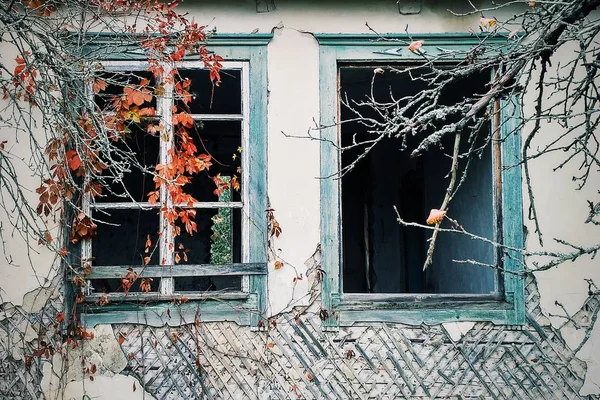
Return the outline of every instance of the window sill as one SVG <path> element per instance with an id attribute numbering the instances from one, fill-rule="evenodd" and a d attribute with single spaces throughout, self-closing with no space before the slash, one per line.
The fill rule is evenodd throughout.
<path id="1" fill-rule="evenodd" d="M 472 321 L 486 321 L 498 324 L 513 325 L 519 325 L 524 323 L 524 315 L 520 315 L 510 294 L 505 298 L 502 294 L 479 295 L 430 294 L 332 294 L 332 307 L 339 326 L 347 326 L 364 322 L 385 322 L 402 323 L 414 325 L 424 324 L 437 324 L 445 322 Z"/>
<path id="2" fill-rule="evenodd" d="M 142 324 L 157 327 L 166 326 L 179 326 L 194 323 L 198 318 L 201 322 L 230 321 L 243 325 L 250 325 L 252 321 L 252 316 L 259 312 L 258 294 L 252 293 L 232 292 L 234 293 L 199 293 L 189 294 L 179 293 L 174 295 L 162 296 L 152 293 L 139 293 L 129 294 L 126 301 L 120 299 L 118 303 L 101 306 L 94 304 L 89 304 L 81 315 L 82 324 L 87 327 L 92 327 L 99 324 Z M 180 299 L 183 294 L 189 300 L 181 304 L 174 304 L 173 300 Z M 124 298 L 123 294 L 111 294 L 115 296 Z"/>

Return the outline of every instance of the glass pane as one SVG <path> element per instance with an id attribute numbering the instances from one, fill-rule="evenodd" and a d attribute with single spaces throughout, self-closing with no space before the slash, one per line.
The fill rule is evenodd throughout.
<path id="1" fill-rule="evenodd" d="M 219 201 L 219 193 L 215 192 L 216 186 L 213 178 L 220 174 L 223 182 L 227 179 L 232 190 L 231 201 L 241 201 L 242 173 L 241 169 L 242 161 L 241 121 L 197 121 L 195 130 L 190 133 L 200 154 L 205 153 L 212 156 L 212 165 L 209 170 L 194 176 L 191 184 L 184 186 L 184 190 L 197 200 L 203 202 L 214 202 Z"/>
<path id="2" fill-rule="evenodd" d="M 111 166 L 111 171 L 115 171 L 114 175 L 122 174 L 122 176 L 109 176 L 105 173 L 103 195 L 95 198 L 96 202 L 128 202 L 132 200 L 142 202 L 147 200 L 147 193 L 155 189 L 154 177 L 151 173 L 159 160 L 160 146 L 160 138 L 147 133 L 144 125 L 132 123 L 128 126 L 128 132 L 122 140 L 112 143 L 102 155 L 104 163 Z M 139 167 L 146 167 L 149 172 L 142 171 Z"/>
<path id="3" fill-rule="evenodd" d="M 190 102 L 186 105 L 183 101 L 177 101 L 176 104 L 181 109 L 193 114 L 241 114 L 242 110 L 241 83 L 241 70 L 230 70 L 222 69 L 220 73 L 221 79 L 219 86 L 213 85 L 209 77 L 209 71 L 206 69 L 178 69 L 179 75 L 176 81 L 185 86 L 186 79 L 191 81 L 188 91 L 192 97 Z"/>
<path id="4" fill-rule="evenodd" d="M 182 224 L 178 224 L 181 230 L 180 235 L 175 238 L 175 259 L 177 264 L 220 264 L 239 263 L 241 259 L 241 209 L 231 209 L 200 209 L 196 210 L 195 222 L 198 230 L 190 235 Z"/>
<path id="5" fill-rule="evenodd" d="M 104 71 L 99 73 L 92 84 L 95 93 L 94 98 L 95 103 L 101 111 L 112 111 L 112 103 L 115 98 L 122 96 L 124 92 L 124 88 L 133 85 L 139 85 L 142 79 L 146 79 L 150 82 L 146 87 L 153 93 L 157 82 L 152 73 L 147 71 Z M 151 100 L 138 106 L 140 107 L 156 107 L 156 96 L 152 96 Z M 106 85 L 102 90 L 102 84 Z"/>
<path id="6" fill-rule="evenodd" d="M 148 264 L 159 264 L 158 236 L 159 228 L 159 219 L 158 210 L 141 210 L 137 209 L 131 210 L 119 209 L 121 210 L 108 210 L 106 214 L 102 212 L 95 212 L 93 217 L 103 222 L 98 222 L 97 233 L 92 242 L 93 264 L 97 266 L 108 265 L 143 265 L 145 257 L 150 257 Z M 150 247 L 146 246 L 149 239 Z"/>

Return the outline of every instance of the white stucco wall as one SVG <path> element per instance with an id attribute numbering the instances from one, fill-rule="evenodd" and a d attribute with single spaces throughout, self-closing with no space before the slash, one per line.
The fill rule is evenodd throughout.
<path id="1" fill-rule="evenodd" d="M 24 231 L 23 226 L 18 217 L 19 211 L 28 212 L 15 204 L 6 187 L 2 187 L 3 183 L 0 180 L 0 187 L 3 191 L 2 201 L 6 207 L 0 207 L 0 303 L 11 302 L 16 305 L 21 305 L 25 294 L 41 286 L 46 286 L 57 272 L 53 253 L 45 247 L 37 244 L 39 238 L 31 238 Z M 10 160 L 18 177 L 21 192 L 30 204 L 36 207 L 39 196 L 34 190 L 41 185 L 41 179 L 35 173 L 37 162 L 32 157 L 30 138 L 21 131 L 14 128 L 14 118 L 20 114 L 7 101 L 0 99 L 0 143 L 5 141 L 3 153 Z M 0 56 L 2 64 L 10 71 L 14 70 L 16 63 L 15 58 L 18 54 L 13 47 L 2 40 L 0 44 Z M 28 111 L 28 104 L 18 103 L 25 111 L 25 116 L 30 111 L 31 118 L 20 122 L 30 124 L 34 130 L 39 130 L 38 140 L 44 141 L 40 123 L 40 111 L 34 108 Z M 46 228 L 55 239 L 59 231 L 57 221 L 49 220 L 40 222 L 41 227 L 47 224 Z M 5 177 L 9 174 L 5 163 L 1 172 Z M 10 191 L 15 192 L 17 188 L 13 186 Z"/>
<path id="2" fill-rule="evenodd" d="M 319 141 L 287 137 L 283 134 L 305 136 L 319 118 L 318 63 L 318 45 L 311 33 L 369 33 L 366 23 L 379 33 L 402 32 L 408 27 L 411 33 L 434 32 L 465 32 L 478 26 L 479 16 L 453 17 L 445 9 L 458 6 L 453 2 L 439 2 L 432 8 L 426 4 L 419 15 L 402 16 L 398 13 L 396 1 L 380 0 L 365 2 L 332 2 L 276 0 L 277 11 L 257 15 L 254 0 L 228 1 L 226 8 L 222 1 L 187 2 L 181 6 L 199 21 L 224 33 L 274 32 L 274 37 L 268 47 L 268 180 L 269 199 L 283 230 L 281 237 L 275 240 L 275 248 L 280 250 L 279 256 L 288 264 L 276 271 L 269 266 L 269 300 L 271 313 L 277 313 L 293 305 L 306 303 L 307 279 L 302 280 L 292 291 L 292 281 L 296 273 L 305 275 L 305 260 L 312 255 L 319 241 L 320 198 L 319 193 Z M 597 187 L 592 186 L 576 192 L 571 179 L 574 170 L 566 168 L 550 175 L 562 154 L 556 154 L 536 160 L 532 165 L 532 174 L 540 219 L 547 249 L 558 249 L 551 238 L 557 237 L 566 238 L 575 243 L 589 244 L 599 240 L 594 228 L 582 226 L 587 214 L 586 199 L 597 201 Z M 536 275 L 542 297 L 541 306 L 547 312 L 559 314 L 563 311 L 554 304 L 559 300 L 571 314 L 580 308 L 587 296 L 586 277 L 600 283 L 600 269 L 595 261 L 585 258 L 559 268 Z M 37 287 L 49 273 L 53 257 L 47 253 L 34 254 L 32 259 L 36 272 L 31 268 L 19 237 L 4 237 L 6 252 L 13 257 L 15 266 L 0 258 L 0 283 L 2 300 L 21 304 L 25 293 Z M 587 380 L 581 394 L 600 392 L 600 329 L 596 328 L 593 336 L 580 353 L 581 358 L 589 362 Z M 9 139 L 8 149 L 22 155 L 24 143 L 17 143 L 13 133 L 0 129 L 0 141 Z M 570 345 L 577 346 L 581 339 L 581 331 L 564 330 L 563 334 Z M 526 222 L 530 233 L 527 244 L 531 250 L 539 248 L 533 234 L 533 224 Z M 29 179 L 24 167 L 25 184 L 32 189 L 40 184 L 34 179 Z M 550 320 L 558 328 L 565 320 L 555 317 Z M 10 57 L 0 42 L 0 52 L 4 60 Z M 525 113 L 531 113 L 531 106 L 526 104 Z M 6 221 L 6 215 L 0 215 L 0 221 Z M 123 383 L 124 387 L 132 384 L 130 380 Z M 562 54 L 569 56 L 569 50 L 565 49 Z M 543 137 L 533 147 L 541 145 Z M 545 126 L 547 132 L 553 126 Z"/>

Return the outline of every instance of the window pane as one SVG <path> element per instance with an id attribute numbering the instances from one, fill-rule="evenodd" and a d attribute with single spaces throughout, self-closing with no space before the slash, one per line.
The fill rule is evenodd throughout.
<path id="1" fill-rule="evenodd" d="M 152 93 L 156 85 L 156 81 L 152 73 L 147 71 L 104 71 L 97 74 L 97 79 L 105 83 L 105 89 L 101 90 L 97 85 L 94 90 L 95 94 L 94 99 L 95 103 L 101 111 L 112 111 L 112 103 L 114 99 L 123 95 L 125 87 L 129 87 L 139 85 L 142 79 L 146 79 L 150 82 L 146 86 Z M 152 96 L 151 101 L 143 103 L 140 107 L 156 107 L 156 96 Z"/>
<path id="2" fill-rule="evenodd" d="M 212 178 L 220 174 L 224 181 L 229 178 L 230 186 L 234 186 L 233 182 L 237 181 L 240 186 L 233 189 L 230 201 L 241 201 L 241 186 L 242 182 L 241 159 L 242 155 L 241 126 L 241 121 L 197 121 L 195 130 L 190 133 L 199 152 L 211 155 L 212 159 L 212 165 L 208 171 L 204 171 L 193 177 L 192 183 L 184 186 L 184 190 L 197 200 L 203 202 L 212 202 L 219 201 L 219 194 L 215 193 L 216 185 Z"/>
<path id="3" fill-rule="evenodd" d="M 488 293 L 496 291 L 496 271 L 490 268 L 456 263 L 452 261 L 471 259 L 493 265 L 495 258 L 493 246 L 455 234 L 441 233 L 438 238 L 433 263 L 424 274 L 422 269 L 432 231 L 410 227 L 404 228 L 397 222 L 394 206 L 406 221 L 424 224 L 430 209 L 440 207 L 449 181 L 447 175 L 450 169 L 453 144 L 453 137 L 446 137 L 441 146 L 430 150 L 423 157 L 411 158 L 410 153 L 426 135 L 434 132 L 437 126 L 431 126 L 417 137 L 408 137 L 405 141 L 394 138 L 386 138 L 372 149 L 342 180 L 343 291 L 347 293 Z M 492 239 L 494 232 L 491 149 L 484 141 L 490 128 L 486 125 L 480 133 L 479 146 L 484 147 L 481 159 L 474 159 L 469 168 L 468 183 L 464 184 L 450 206 L 448 215 L 458 221 L 467 231 Z M 381 103 L 414 95 L 428 88 L 426 81 L 413 79 L 407 74 L 400 74 L 388 70 L 382 75 L 378 74 L 374 82 L 373 90 L 376 100 Z M 340 68 L 341 96 L 359 102 L 370 97 L 374 66 Z M 488 71 L 470 76 L 446 89 L 442 94 L 439 104 L 455 104 L 483 92 L 490 76 Z M 349 122 L 341 125 L 342 146 L 373 139 L 376 134 L 369 132 L 370 128 L 355 122 Z M 342 166 L 350 166 L 364 151 L 365 147 L 356 147 L 342 153 Z M 365 118 L 381 119 L 376 112 L 366 106 L 355 106 Z M 357 117 L 345 106 L 341 106 L 342 121 Z M 468 134 L 462 142 L 461 153 L 469 151 Z M 406 112 L 405 117 L 411 117 L 418 107 L 417 103 Z M 447 121 L 458 120 L 460 114 L 449 115 Z M 413 74 L 413 78 L 428 72 L 423 69 Z M 460 166 L 462 173 L 466 164 L 463 157 Z M 451 228 L 445 221 L 443 227 Z"/>
<path id="4" fill-rule="evenodd" d="M 183 82 L 187 79 L 191 80 L 191 85 L 187 91 L 192 95 L 192 100 L 189 104 L 185 105 L 183 101 L 177 101 L 176 105 L 182 109 L 194 114 L 241 114 L 242 110 L 241 83 L 241 70 L 230 70 L 222 69 L 220 73 L 221 79 L 219 86 L 213 85 L 209 77 L 209 71 L 206 69 L 178 69 L 179 75 L 177 82 Z"/>
<path id="5" fill-rule="evenodd" d="M 239 263 L 241 259 L 241 209 L 228 209 L 197 209 L 195 220 L 197 226 L 197 231 L 190 235 L 180 223 L 181 234 L 175 238 L 175 256 L 178 264 L 222 264 Z"/>
<path id="6" fill-rule="evenodd" d="M 123 210 L 108 210 L 106 215 L 102 212 L 95 212 L 93 217 L 106 223 L 97 222 L 97 233 L 92 242 L 93 264 L 100 267 L 104 265 L 144 265 L 144 257 L 150 257 L 148 264 L 159 264 L 158 236 L 159 228 L 159 221 L 158 210 L 141 210 L 137 209 Z M 150 239 L 151 245 L 146 253 L 148 239 Z"/>
<path id="7" fill-rule="evenodd" d="M 212 264 L 221 265 L 241 262 L 241 209 L 222 208 L 220 209 L 206 209 L 198 210 L 195 219 L 199 231 L 190 236 L 181 226 L 181 235 L 176 238 L 176 259 L 179 259 L 179 264 Z M 241 290 L 241 276 L 212 276 L 210 277 L 187 277 L 175 278 L 175 291 L 202 291 L 225 290 Z M 226 194 L 222 196 L 226 202 Z"/>
<path id="8" fill-rule="evenodd" d="M 123 139 L 117 142 L 113 142 L 102 154 L 102 158 L 106 165 L 111 165 L 111 171 L 116 171 L 115 175 L 122 174 L 122 176 L 107 176 L 105 171 L 105 186 L 102 191 L 103 195 L 96 197 L 95 202 L 128 202 L 132 200 L 142 202 L 147 201 L 147 194 L 155 188 L 152 172 L 159 159 L 160 136 L 154 136 L 146 132 L 146 125 L 131 123 L 128 127 L 128 131 Z M 140 166 L 146 168 L 148 172 L 141 171 Z"/>

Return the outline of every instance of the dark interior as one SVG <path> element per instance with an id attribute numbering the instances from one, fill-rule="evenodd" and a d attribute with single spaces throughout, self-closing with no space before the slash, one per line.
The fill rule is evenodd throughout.
<path id="1" fill-rule="evenodd" d="M 440 232 L 432 265 L 422 272 L 431 231 L 415 227 L 402 227 L 397 221 L 394 205 L 404 220 L 424 224 L 431 208 L 440 208 L 448 184 L 454 135 L 443 140 L 442 145 L 431 150 L 421 157 L 411 158 L 410 153 L 426 134 L 435 132 L 432 126 L 422 137 L 409 137 L 404 148 L 402 141 L 394 137 L 384 139 L 342 179 L 343 292 L 348 293 L 411 293 L 486 294 L 497 292 L 497 273 L 491 268 L 453 262 L 470 259 L 489 264 L 495 263 L 495 252 L 491 245 L 454 233 Z M 468 171 L 468 177 L 450 205 L 448 216 L 456 220 L 469 232 L 492 239 L 494 234 L 493 177 L 491 145 L 487 144 L 481 153 L 481 158 L 472 161 Z M 412 95 L 428 87 L 425 82 L 411 79 L 408 74 L 395 73 L 388 69 L 384 74 L 376 76 L 374 87 L 375 98 L 380 102 Z M 341 95 L 351 100 L 362 101 L 370 94 L 374 65 L 364 66 L 344 66 L 340 68 Z M 463 79 L 443 92 L 441 104 L 454 104 L 485 90 L 485 86 L 489 79 L 489 73 L 481 73 Z M 344 147 L 373 137 L 368 128 L 356 121 L 341 124 L 341 140 Z M 364 146 L 342 152 L 342 166 L 349 166 L 364 150 Z M 366 118 L 380 118 L 373 110 L 366 106 L 353 105 Z M 342 121 L 356 117 L 346 106 L 340 104 Z M 461 153 L 468 152 L 468 131 L 461 143 Z M 479 135 L 478 147 L 486 145 L 484 133 Z M 462 158 L 459 171 L 464 171 L 466 161 Z M 444 221 L 441 227 L 451 227 L 450 222 Z"/>

